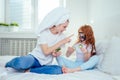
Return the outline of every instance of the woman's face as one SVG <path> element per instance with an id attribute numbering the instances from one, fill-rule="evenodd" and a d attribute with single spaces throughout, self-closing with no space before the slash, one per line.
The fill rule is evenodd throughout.
<path id="1" fill-rule="evenodd" d="M 59 33 L 61 33 L 66 30 L 67 27 L 69 23 L 67 20 L 66 22 L 57 26 L 56 27 L 56 31 Z"/>

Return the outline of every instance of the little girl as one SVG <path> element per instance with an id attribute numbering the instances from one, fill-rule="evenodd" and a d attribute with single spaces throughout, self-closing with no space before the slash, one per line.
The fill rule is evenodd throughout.
<path id="1" fill-rule="evenodd" d="M 76 52 L 76 60 L 74 61 L 69 60 L 61 56 L 59 56 L 56 58 L 59 65 L 62 66 L 63 66 L 62 69 L 63 73 L 69 73 L 79 71 L 91 69 L 93 69 L 98 62 L 99 61 L 99 57 L 96 55 L 95 40 L 93 31 L 90 25 L 85 25 L 81 26 L 78 30 L 78 38 L 77 42 L 72 46 L 74 47 L 68 47 L 68 49 L 66 55 L 68 58 L 75 50 Z"/>

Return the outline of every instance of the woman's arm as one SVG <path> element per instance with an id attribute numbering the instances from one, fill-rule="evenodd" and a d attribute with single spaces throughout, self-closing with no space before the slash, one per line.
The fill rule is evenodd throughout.
<path id="1" fill-rule="evenodd" d="M 56 49 L 65 44 L 71 41 L 70 37 L 72 36 L 70 36 L 60 41 L 54 45 L 50 47 L 46 44 L 41 44 L 40 46 L 43 52 L 46 56 L 50 54 L 56 50 L 54 49 Z"/>

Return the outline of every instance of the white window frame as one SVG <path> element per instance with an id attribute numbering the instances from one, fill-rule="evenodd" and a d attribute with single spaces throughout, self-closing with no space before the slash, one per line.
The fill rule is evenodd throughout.
<path id="1" fill-rule="evenodd" d="M 31 21 L 32 21 L 31 27 L 32 29 L 30 30 L 34 30 L 34 29 L 33 25 L 34 27 L 36 23 L 35 24 L 36 20 L 36 16 L 34 15 L 37 15 L 36 11 L 37 13 L 36 8 L 36 6 L 37 0 L 31 0 L 32 2 L 32 7 L 33 9 Z M 8 19 L 9 15 L 9 10 L 8 1 L 10 0 L 5 0 L 5 21 L 6 23 L 10 23 L 11 22 L 9 18 Z M 27 31 L 28 32 L 34 32 L 32 31 Z M 24 31 L 20 31 L 23 32 L 24 32 Z M 10 33 L 12 33 L 11 31 Z M 19 34 L 19 31 L 18 32 Z M 25 31 L 25 32 L 26 32 L 26 31 Z"/>
<path id="2" fill-rule="evenodd" d="M 1 37 L 13 37 L 18 38 L 16 37 L 20 38 L 18 37 L 22 38 L 20 37 L 24 38 L 22 37 L 28 38 L 26 37 L 30 38 L 33 37 L 31 38 L 36 37 L 36 34 L 34 33 L 36 25 L 37 27 L 39 23 L 38 18 L 38 0 L 32 0 L 32 4 L 34 12 L 33 10 L 33 19 L 32 20 L 33 22 L 32 26 L 33 24 L 32 28 L 33 28 L 31 32 L 4 32 L 0 32 L 1 33 L 0 36 Z M 5 22 L 8 22 L 9 24 L 10 20 L 6 18 L 9 17 L 7 15 L 10 13 L 6 12 L 8 9 L 8 5 L 7 7 L 8 1 L 9 0 L 5 0 L 5 6 L 6 4 L 5 9 Z M 60 0 L 60 6 L 66 7 L 66 0 Z"/>

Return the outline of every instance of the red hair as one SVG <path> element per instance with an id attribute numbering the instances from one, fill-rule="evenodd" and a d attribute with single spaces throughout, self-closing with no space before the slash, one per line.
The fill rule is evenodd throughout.
<path id="1" fill-rule="evenodd" d="M 83 32 L 86 37 L 85 43 L 88 45 L 91 44 L 92 46 L 91 54 L 93 55 L 97 54 L 92 51 L 95 50 L 96 52 L 95 44 L 95 40 L 94 33 L 91 26 L 89 25 L 82 25 L 78 30 L 78 35 L 80 31 L 81 30 Z M 77 43 L 80 42 L 80 38 L 78 38 Z M 79 37 L 80 36 L 78 36 L 78 37 Z"/>

